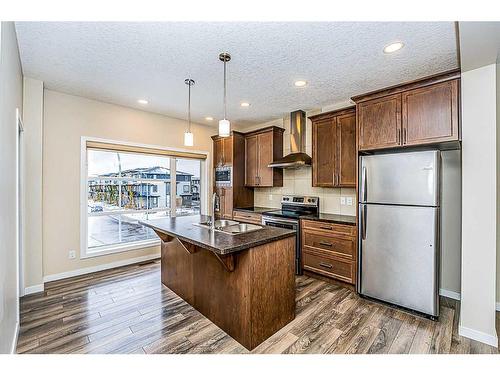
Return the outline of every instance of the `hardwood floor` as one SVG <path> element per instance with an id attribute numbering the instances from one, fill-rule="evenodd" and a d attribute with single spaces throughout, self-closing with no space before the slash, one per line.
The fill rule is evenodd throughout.
<path id="1" fill-rule="evenodd" d="M 167 288 L 161 285 L 159 261 L 134 265 L 49 283 L 44 293 L 24 297 L 21 302 L 21 325 L 17 353 L 249 353 L 246 349 Z M 458 305 L 454 300 L 443 299 L 440 322 L 435 322 L 380 304 L 359 298 L 353 291 L 306 276 L 296 277 L 296 319 L 253 350 L 252 353 L 498 353 L 497 349 L 458 335 Z M 497 312 L 497 325 L 500 329 L 500 319 Z"/>

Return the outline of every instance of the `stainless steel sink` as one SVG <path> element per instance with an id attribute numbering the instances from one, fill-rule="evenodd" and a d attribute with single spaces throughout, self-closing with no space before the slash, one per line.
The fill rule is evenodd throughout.
<path id="1" fill-rule="evenodd" d="M 239 223 L 239 222 L 231 220 L 216 220 L 214 225 L 216 229 L 219 229 L 227 226 L 240 224 Z M 211 226 L 211 222 L 209 221 L 205 222 L 202 222 L 196 225 L 209 227 Z"/>
<path id="2" fill-rule="evenodd" d="M 257 225 L 253 224 L 239 223 L 240 224 L 232 225 L 223 228 L 222 231 L 232 234 L 246 233 L 249 232 L 257 230 L 262 229 L 262 226 Z"/>
<path id="3" fill-rule="evenodd" d="M 221 232 L 229 234 L 234 235 L 251 232 L 262 229 L 262 226 L 257 225 L 253 224 L 241 223 L 231 220 L 215 220 L 215 231 Z M 194 225 L 200 226 L 209 229 L 211 228 L 211 224 L 208 220 L 207 222 L 195 223 Z"/>

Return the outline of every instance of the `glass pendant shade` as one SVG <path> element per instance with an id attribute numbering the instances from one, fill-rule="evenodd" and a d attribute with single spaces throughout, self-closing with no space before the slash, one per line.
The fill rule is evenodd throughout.
<path id="1" fill-rule="evenodd" d="M 192 132 L 188 131 L 187 130 L 184 134 L 184 146 L 193 146 L 194 144 L 194 137 Z"/>
<path id="2" fill-rule="evenodd" d="M 219 128 L 218 135 L 221 137 L 229 137 L 230 135 L 230 121 L 225 119 L 219 121 Z"/>

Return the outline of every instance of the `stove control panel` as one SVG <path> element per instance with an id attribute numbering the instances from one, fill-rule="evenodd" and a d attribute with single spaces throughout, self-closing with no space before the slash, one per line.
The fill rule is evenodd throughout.
<path id="1" fill-rule="evenodd" d="M 292 196 L 286 195 L 282 197 L 282 204 L 293 204 L 302 205 L 315 206 L 319 206 L 319 199 L 318 197 L 306 196 Z"/>

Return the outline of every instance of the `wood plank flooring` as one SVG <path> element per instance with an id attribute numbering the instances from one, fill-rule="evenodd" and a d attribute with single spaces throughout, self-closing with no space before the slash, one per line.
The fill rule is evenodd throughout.
<path id="1" fill-rule="evenodd" d="M 161 285 L 159 261 L 137 265 L 132 265 L 46 284 L 46 292 L 24 297 L 21 301 L 21 325 L 17 353 L 249 353 L 246 349 L 167 288 Z M 254 353 L 498 353 L 497 349 L 458 335 L 458 303 L 448 299 L 441 300 L 441 321 L 435 322 L 380 304 L 360 298 L 351 290 L 306 276 L 296 277 L 296 319 L 251 351 Z M 500 329 L 500 319 L 497 314 L 497 323 Z"/>

